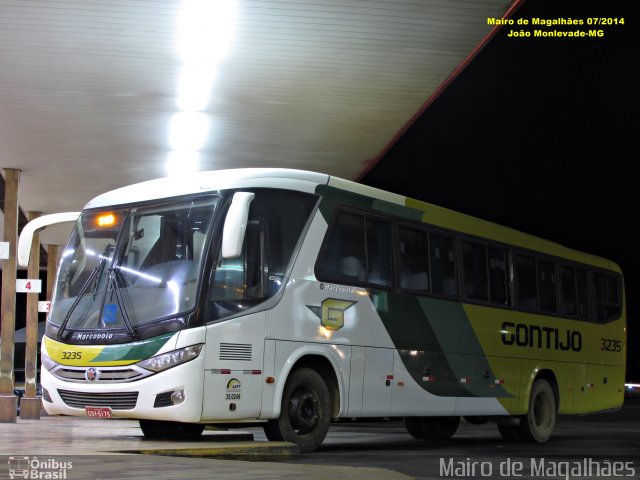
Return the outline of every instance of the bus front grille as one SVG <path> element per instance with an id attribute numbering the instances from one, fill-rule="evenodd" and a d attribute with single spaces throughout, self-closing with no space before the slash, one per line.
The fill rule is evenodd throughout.
<path id="1" fill-rule="evenodd" d="M 58 392 L 65 404 L 74 408 L 85 408 L 86 406 L 101 407 L 109 407 L 114 410 L 130 410 L 135 408 L 138 396 L 138 392 L 111 393 L 98 393 L 78 392 L 58 389 Z"/>
<path id="2" fill-rule="evenodd" d="M 94 377 L 90 382 L 86 376 L 88 368 L 84 367 L 77 367 L 60 365 L 51 370 L 51 374 L 63 380 L 79 383 L 119 383 L 136 381 L 154 373 L 136 366 L 116 367 L 103 367 L 93 368 L 94 372 Z"/>

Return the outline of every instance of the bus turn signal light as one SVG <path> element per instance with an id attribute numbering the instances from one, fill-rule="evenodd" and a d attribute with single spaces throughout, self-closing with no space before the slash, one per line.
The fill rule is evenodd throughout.
<path id="1" fill-rule="evenodd" d="M 108 227 L 113 226 L 116 222 L 116 216 L 112 213 L 106 213 L 108 214 L 104 214 L 97 217 L 97 225 L 100 227 Z"/>

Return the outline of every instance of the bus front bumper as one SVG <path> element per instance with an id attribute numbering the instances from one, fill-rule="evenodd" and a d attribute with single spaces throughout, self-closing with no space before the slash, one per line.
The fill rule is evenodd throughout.
<path id="1" fill-rule="evenodd" d="M 106 382 L 74 382 L 62 380 L 43 368 L 41 375 L 43 405 L 46 412 L 51 415 L 89 416 L 93 412 L 109 412 L 112 418 L 151 419 L 195 423 L 200 421 L 202 410 L 204 358 L 201 356 L 189 362 L 135 381 L 118 383 Z"/>

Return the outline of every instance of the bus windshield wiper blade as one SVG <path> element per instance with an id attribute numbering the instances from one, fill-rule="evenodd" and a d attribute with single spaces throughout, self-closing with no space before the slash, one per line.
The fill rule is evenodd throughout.
<path id="1" fill-rule="evenodd" d="M 124 325 L 129 336 L 134 339 L 138 339 L 140 338 L 138 334 L 133 326 L 127 313 L 120 289 L 117 283 L 117 276 L 121 275 L 118 266 L 109 270 L 109 280 L 114 292 L 116 296 L 116 300 L 120 308 Z"/>
<path id="2" fill-rule="evenodd" d="M 91 283 L 98 277 L 102 270 L 108 259 L 107 255 L 112 245 L 108 244 L 100 257 L 100 262 L 91 272 L 85 283 L 83 285 L 61 324 L 57 334 L 58 338 L 61 339 L 71 315 L 79 303 Z M 96 282 L 96 286 L 93 293 L 93 297 L 95 300 L 99 282 Z"/>
<path id="3" fill-rule="evenodd" d="M 89 286 L 96 278 L 98 274 L 101 269 L 101 264 L 98 264 L 92 271 L 80 290 L 73 303 L 69 309 L 57 333 L 58 338 L 62 339 L 62 335 L 66 328 L 66 326 L 73 312 L 86 292 Z"/>

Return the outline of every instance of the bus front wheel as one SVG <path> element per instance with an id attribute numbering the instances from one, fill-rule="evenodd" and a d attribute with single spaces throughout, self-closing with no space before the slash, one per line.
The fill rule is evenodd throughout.
<path id="1" fill-rule="evenodd" d="M 530 397 L 528 413 L 521 420 L 518 431 L 520 435 L 524 440 L 533 441 L 540 443 L 547 441 L 552 434 L 555 425 L 556 415 L 556 399 L 552 388 L 548 381 L 544 379 L 538 379 L 533 384 Z"/>
<path id="2" fill-rule="evenodd" d="M 286 382 L 282 398 L 280 417 L 269 421 L 264 427 L 267 438 L 272 441 L 289 441 L 299 446 L 301 452 L 310 452 L 315 450 L 323 441 L 328 431 L 331 419 L 331 404 L 329 391 L 322 377 L 314 370 L 307 368 L 301 368 L 293 371 Z"/>
<path id="3" fill-rule="evenodd" d="M 205 425 L 169 421 L 147 420 L 139 419 L 140 427 L 143 433 L 144 437 L 151 439 L 169 439 L 190 440 L 197 439 L 203 433 Z"/>

